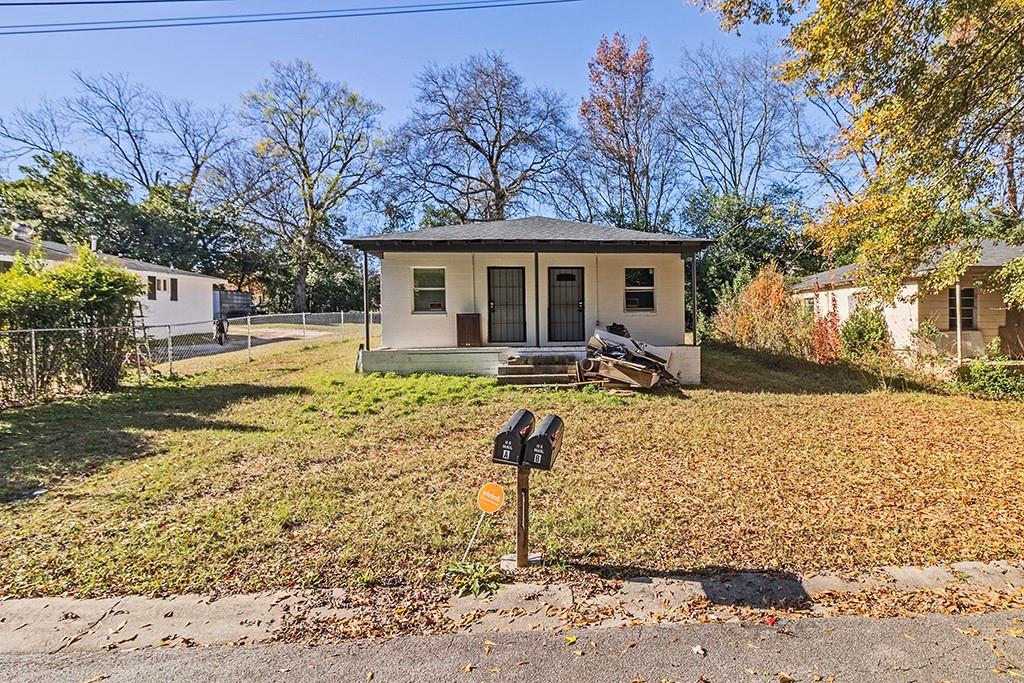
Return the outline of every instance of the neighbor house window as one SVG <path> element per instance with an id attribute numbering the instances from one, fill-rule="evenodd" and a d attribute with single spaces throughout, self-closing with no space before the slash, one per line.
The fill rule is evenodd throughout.
<path id="1" fill-rule="evenodd" d="M 625 311 L 654 311 L 655 307 L 654 268 L 625 268 Z"/>
<path id="2" fill-rule="evenodd" d="M 147 298 L 150 300 L 156 300 L 157 296 L 156 294 L 157 290 L 157 279 L 153 276 L 148 276 L 147 283 Z"/>
<path id="3" fill-rule="evenodd" d="M 975 288 L 961 288 L 961 302 L 960 302 L 962 325 L 962 329 L 975 329 Z M 956 295 L 956 288 L 949 288 L 948 292 L 949 322 L 949 330 L 955 330 L 957 326 Z"/>
<path id="4" fill-rule="evenodd" d="M 178 301 L 178 278 L 170 278 L 170 301 Z"/>
<path id="5" fill-rule="evenodd" d="M 445 312 L 445 270 L 441 268 L 413 268 L 413 284 L 414 312 Z"/>

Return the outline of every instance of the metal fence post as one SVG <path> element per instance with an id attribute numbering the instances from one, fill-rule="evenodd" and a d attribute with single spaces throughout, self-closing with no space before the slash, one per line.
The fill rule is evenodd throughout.
<path id="1" fill-rule="evenodd" d="M 36 332 L 33 328 L 30 332 L 31 360 L 31 368 L 33 385 L 32 390 L 33 401 L 38 401 L 38 389 L 37 355 L 36 338 Z"/>
<path id="2" fill-rule="evenodd" d="M 306 337 L 306 312 L 302 312 L 301 316 L 302 324 L 302 330 L 303 338 L 305 341 Z"/>
<path id="3" fill-rule="evenodd" d="M 171 325 L 167 325 L 167 355 L 169 368 L 168 373 L 169 375 L 173 375 L 173 341 Z"/>
<path id="4" fill-rule="evenodd" d="M 247 350 L 248 360 L 251 361 L 252 360 L 252 356 L 251 352 L 252 348 L 251 320 L 251 315 L 246 317 L 247 329 Z"/>

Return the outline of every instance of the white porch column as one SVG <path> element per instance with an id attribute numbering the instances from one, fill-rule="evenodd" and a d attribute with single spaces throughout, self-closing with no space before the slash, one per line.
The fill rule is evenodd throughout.
<path id="1" fill-rule="evenodd" d="M 956 324 L 956 342 L 957 362 L 959 366 L 963 363 L 963 326 L 962 313 L 961 290 L 961 284 L 959 278 L 955 285 L 955 302 Z"/>

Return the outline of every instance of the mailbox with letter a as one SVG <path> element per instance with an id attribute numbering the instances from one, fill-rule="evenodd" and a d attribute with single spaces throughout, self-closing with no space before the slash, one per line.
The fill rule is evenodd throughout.
<path id="1" fill-rule="evenodd" d="M 535 423 L 535 417 L 529 410 L 521 409 L 515 412 L 503 428 L 495 438 L 492 462 L 520 467 L 523 463 L 523 454 L 526 441 Z"/>
<path id="2" fill-rule="evenodd" d="M 523 464 L 535 469 L 550 470 L 560 449 L 564 427 L 562 419 L 556 415 L 547 415 L 539 424 L 526 443 Z"/>

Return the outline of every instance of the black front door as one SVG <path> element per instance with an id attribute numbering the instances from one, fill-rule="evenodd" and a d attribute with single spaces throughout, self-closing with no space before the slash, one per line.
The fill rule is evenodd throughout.
<path id="1" fill-rule="evenodd" d="M 489 303 L 488 326 L 488 343 L 526 343 L 526 321 L 525 268 L 519 267 L 488 267 L 488 291 Z"/>
<path id="2" fill-rule="evenodd" d="M 584 268 L 567 268 L 553 267 L 549 269 L 548 340 L 552 342 L 561 342 L 584 341 L 586 337 L 583 276 Z"/>

